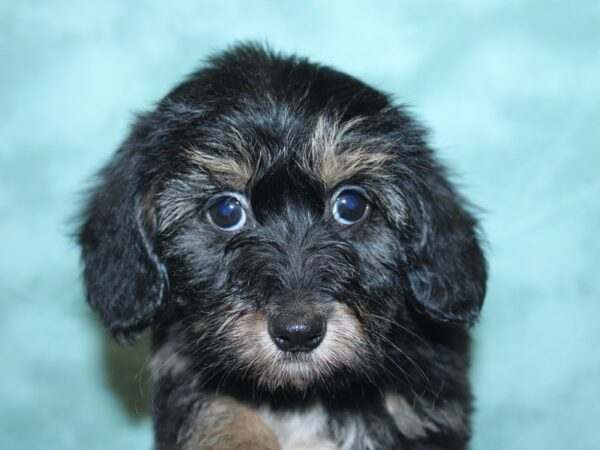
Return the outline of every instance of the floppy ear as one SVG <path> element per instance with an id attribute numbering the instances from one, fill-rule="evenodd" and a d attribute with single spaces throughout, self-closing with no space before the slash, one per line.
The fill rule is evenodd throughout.
<path id="1" fill-rule="evenodd" d="M 475 220 L 463 206 L 464 202 L 440 173 L 431 173 L 422 185 L 421 194 L 413 224 L 418 232 L 413 245 L 409 273 L 410 284 L 414 295 L 416 309 L 436 320 L 471 324 L 478 318 L 485 294 L 487 274 L 486 262 L 478 240 Z"/>
<path id="2" fill-rule="evenodd" d="M 149 176 L 142 166 L 142 155 L 135 147 L 136 139 L 133 135 L 116 154 L 111 162 L 100 174 L 100 182 L 93 191 L 83 215 L 83 223 L 79 231 L 79 242 L 81 246 L 84 265 L 84 277 L 88 302 L 101 316 L 105 324 L 120 343 L 133 344 L 144 329 L 152 323 L 156 311 L 164 299 L 167 287 L 167 278 L 164 266 L 157 255 L 151 228 L 147 216 L 149 206 L 144 204 L 144 197 L 150 187 L 143 184 Z"/>

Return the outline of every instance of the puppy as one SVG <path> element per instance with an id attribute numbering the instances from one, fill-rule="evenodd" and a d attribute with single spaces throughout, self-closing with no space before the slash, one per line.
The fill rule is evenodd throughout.
<path id="1" fill-rule="evenodd" d="M 153 111 L 139 116 L 129 136 L 102 172 L 84 211 L 78 238 L 82 248 L 87 299 L 119 342 L 132 344 L 147 327 L 152 329 L 155 438 L 158 450 L 465 449 L 470 435 L 469 326 L 477 320 L 485 293 L 486 265 L 478 239 L 477 224 L 428 146 L 424 129 L 384 94 L 341 72 L 292 56 L 282 56 L 253 44 L 239 45 L 215 57 L 166 96 Z"/>

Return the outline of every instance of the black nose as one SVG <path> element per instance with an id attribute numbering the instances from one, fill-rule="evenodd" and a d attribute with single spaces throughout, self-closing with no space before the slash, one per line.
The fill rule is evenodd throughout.
<path id="1" fill-rule="evenodd" d="M 316 348 L 322 342 L 326 329 L 326 322 L 323 317 L 317 316 L 302 316 L 294 315 L 280 314 L 269 319 L 269 332 L 276 345 L 282 350 L 292 352 L 307 352 Z"/>

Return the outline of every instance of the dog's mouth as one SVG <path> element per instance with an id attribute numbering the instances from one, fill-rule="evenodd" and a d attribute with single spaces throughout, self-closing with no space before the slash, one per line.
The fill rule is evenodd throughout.
<path id="1" fill-rule="evenodd" d="M 357 371 L 368 357 L 363 327 L 360 321 L 350 308 L 338 302 L 332 302 L 328 305 L 326 314 L 293 314 L 289 312 L 268 315 L 264 312 L 258 311 L 245 314 L 235 320 L 227 334 L 228 346 L 236 355 L 242 373 L 256 381 L 259 386 L 272 390 L 283 388 L 290 388 L 302 391 L 315 384 L 326 380 L 341 370 Z"/>

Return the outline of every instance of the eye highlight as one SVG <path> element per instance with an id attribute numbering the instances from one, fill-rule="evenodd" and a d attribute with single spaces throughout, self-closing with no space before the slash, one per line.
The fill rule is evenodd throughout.
<path id="1" fill-rule="evenodd" d="M 369 203 L 363 194 L 358 189 L 349 188 L 340 191 L 336 197 L 333 204 L 332 213 L 336 221 L 342 224 L 347 225 L 355 224 L 363 220 L 367 215 L 370 207 Z"/>
<path id="2" fill-rule="evenodd" d="M 238 199 L 232 196 L 224 196 L 217 200 L 208 210 L 207 214 L 212 224 L 220 230 L 230 232 L 240 230 L 245 225 L 247 217 L 246 211 Z"/>

